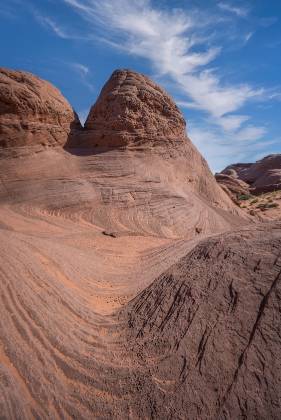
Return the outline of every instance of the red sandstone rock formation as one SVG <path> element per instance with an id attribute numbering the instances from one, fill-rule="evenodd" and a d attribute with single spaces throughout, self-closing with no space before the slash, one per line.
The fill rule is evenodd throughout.
<path id="1" fill-rule="evenodd" d="M 102 90 L 97 102 L 93 105 L 85 124 L 84 134 L 81 138 L 81 146 L 110 148 L 123 147 L 137 148 L 142 146 L 151 147 L 158 145 L 168 144 L 174 147 L 186 138 L 184 118 L 172 99 L 168 96 L 166 92 L 147 77 L 138 73 L 128 70 L 117 70 L 112 75 Z"/>
<path id="2" fill-rule="evenodd" d="M 231 165 L 224 169 L 221 174 L 229 175 L 229 171 L 233 172 L 230 175 L 235 178 L 246 182 L 249 186 L 251 193 L 255 194 L 259 194 L 273 191 L 281 189 L 281 154 L 273 154 L 266 157 L 254 163 L 236 164 Z"/>
<path id="3" fill-rule="evenodd" d="M 174 102 L 164 90 L 147 77 L 143 75 L 130 70 L 116 70 L 107 82 L 101 92 L 96 103 L 92 106 L 83 131 L 66 144 L 66 149 L 74 148 L 89 149 L 89 153 L 112 150 L 122 150 L 126 152 L 139 152 L 141 159 L 146 159 L 147 162 L 154 160 L 156 165 L 165 177 L 172 179 L 178 179 L 178 184 L 204 197 L 215 206 L 234 210 L 225 194 L 217 185 L 207 163 L 186 135 L 186 124 L 182 114 Z M 165 176 L 162 171 L 167 171 Z"/>
<path id="4" fill-rule="evenodd" d="M 187 137 L 182 115 L 167 95 L 146 77 L 130 71 L 115 71 L 92 110 L 82 133 L 78 130 L 70 137 L 72 117 L 75 130 L 79 124 L 71 108 L 54 88 L 31 75 L 3 70 L 0 88 L 0 129 L 2 145 L 0 156 L 0 417 L 27 419 L 34 418 L 131 419 L 156 418 L 223 419 L 280 417 L 280 276 L 281 224 L 252 225 L 236 233 L 226 233 L 249 223 L 216 182 L 205 161 Z M 29 153 L 32 145 L 40 143 L 64 146 L 40 149 L 40 153 Z"/>
<path id="5" fill-rule="evenodd" d="M 220 186 L 221 186 L 232 199 L 234 202 L 238 203 L 238 197 L 242 195 L 248 195 L 249 193 L 249 185 L 245 182 L 241 180 L 234 176 L 225 174 L 226 173 L 220 173 L 215 175 L 215 177 Z"/>
<path id="6" fill-rule="evenodd" d="M 67 141 L 71 131 L 81 127 L 77 116 L 70 105 L 57 89 L 50 84 L 29 73 L 0 68 L 0 147 L 10 148 L 11 147 L 19 147 L 33 145 L 49 146 L 64 145 Z"/>

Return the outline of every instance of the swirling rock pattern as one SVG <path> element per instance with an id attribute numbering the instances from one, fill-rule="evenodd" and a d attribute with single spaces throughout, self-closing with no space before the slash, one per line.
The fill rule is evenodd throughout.
<path id="1" fill-rule="evenodd" d="M 206 418 L 260 418 L 277 418 L 280 413 L 280 375 L 277 354 L 280 320 L 279 263 L 281 228 L 278 224 L 246 227 L 235 234 L 225 233 L 250 223 L 217 184 L 206 163 L 186 136 L 182 116 L 173 103 L 164 96 L 163 91 L 143 76 L 129 71 L 119 71 L 113 75 L 90 114 L 82 133 L 75 122 L 74 138 L 66 136 L 74 112 L 63 103 L 61 110 L 67 129 L 56 143 L 58 147 L 34 149 L 41 141 L 41 134 L 48 141 L 49 132 L 44 121 L 30 142 L 26 134 L 11 141 L 6 116 L 0 123 L 5 133 L 0 156 L 0 417 L 7 419 L 60 419 L 79 418 L 83 419 Z M 21 104 L 16 119 L 46 117 L 46 95 L 54 92 L 50 86 L 47 92 L 32 94 L 25 105 Z M 13 115 L 5 106 L 6 94 L 2 94 L 0 109 L 7 109 L 1 116 Z M 21 92 L 31 88 L 22 75 L 20 79 Z M 104 101 L 113 89 L 117 96 L 105 106 Z M 48 116 L 50 127 L 60 127 Z M 36 113 L 28 109 L 35 100 Z M 141 120 L 141 115 L 152 118 L 146 122 Z M 257 394 L 256 382 L 262 390 Z M 156 100 L 158 108 L 153 115 Z M 100 146 L 95 146 L 98 137 Z"/>

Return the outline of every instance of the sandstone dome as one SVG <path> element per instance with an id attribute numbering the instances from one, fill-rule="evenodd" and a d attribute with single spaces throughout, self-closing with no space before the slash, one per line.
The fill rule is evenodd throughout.
<path id="1" fill-rule="evenodd" d="M 49 146 L 64 145 L 69 138 L 71 131 L 81 127 L 77 116 L 68 102 L 56 88 L 52 84 L 37 77 L 30 73 L 0 68 L 0 147 L 4 148 L 28 146 Z"/>
<path id="2" fill-rule="evenodd" d="M 92 107 L 85 124 L 85 134 L 81 144 L 86 146 L 95 147 L 130 147 L 135 148 L 139 146 L 146 145 L 154 146 L 168 142 L 173 143 L 174 146 L 185 138 L 185 121 L 181 113 L 174 102 L 166 92 L 146 76 L 130 70 L 115 70 L 103 88 L 96 102 Z"/>

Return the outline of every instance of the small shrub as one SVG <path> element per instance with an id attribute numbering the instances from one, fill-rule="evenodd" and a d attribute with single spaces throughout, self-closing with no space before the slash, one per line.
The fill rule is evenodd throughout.
<path id="1" fill-rule="evenodd" d="M 252 205 L 258 203 L 259 200 L 257 198 L 253 200 L 249 203 Z"/>
<path id="2" fill-rule="evenodd" d="M 252 196 L 248 194 L 243 194 L 238 196 L 238 200 L 243 201 L 249 200 Z"/>

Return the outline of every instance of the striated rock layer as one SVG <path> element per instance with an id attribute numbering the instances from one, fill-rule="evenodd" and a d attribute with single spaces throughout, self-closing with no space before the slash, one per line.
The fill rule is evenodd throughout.
<path id="1" fill-rule="evenodd" d="M 145 174 L 145 167 L 149 168 L 150 173 L 160 174 L 161 180 L 165 179 L 177 184 L 177 190 L 184 188 L 201 195 L 216 207 L 236 211 L 225 193 L 217 186 L 205 160 L 200 154 L 187 136 L 185 120 L 174 102 L 165 91 L 144 75 L 128 70 L 117 70 L 112 75 L 103 88 L 97 101 L 93 106 L 86 121 L 84 130 L 65 146 L 67 150 L 75 148 L 81 150 L 89 149 L 89 153 L 96 153 L 102 151 L 116 150 L 123 151 L 122 159 L 127 159 L 123 156 L 137 157 L 143 161 Z"/>
<path id="2" fill-rule="evenodd" d="M 55 87 L 48 83 L 29 73 L 0 68 L 0 147 L 4 148 L 28 146 L 47 146 L 64 145 L 68 140 L 72 130 L 78 129 L 81 127 L 77 116 L 67 101 Z"/>
<path id="3" fill-rule="evenodd" d="M 40 144 L 45 123 L 29 143 L 25 132 L 12 143 L 6 134 L 7 147 L 2 147 L 0 155 L 0 417 L 21 419 L 164 418 L 197 419 L 236 418 L 280 418 L 279 328 L 280 324 L 279 262 L 281 234 L 280 224 L 245 227 L 236 234 L 226 233 L 249 223 L 216 182 L 206 163 L 186 136 L 183 118 L 176 107 L 163 91 L 142 75 L 127 70 L 114 73 L 89 115 L 85 129 L 74 131 L 73 137 L 61 138 L 60 147 L 41 148 L 39 153 L 30 153 L 34 144 Z M 47 102 L 45 93 L 37 90 L 39 107 Z M 29 82 L 22 82 L 23 92 L 29 91 Z M 25 115 L 18 110 L 14 117 L 19 120 Z M 1 96 L 0 110 L 5 106 L 5 95 Z M 7 132 L 7 119 L 0 127 Z M 107 99 L 114 92 L 112 102 Z"/>
<path id="4" fill-rule="evenodd" d="M 250 191 L 249 190 L 249 185 L 245 182 L 232 175 L 223 173 L 220 173 L 215 175 L 216 180 L 218 183 L 231 198 L 234 202 L 238 203 L 238 198 L 242 195 L 248 195 Z"/>
<path id="5" fill-rule="evenodd" d="M 143 252 L 135 255 L 128 238 L 118 239 L 106 237 L 104 242 L 90 227 L 64 221 L 57 217 L 36 218 L 34 229 L 25 234 L 30 219 L 17 216 L 17 232 L 11 230 L 7 224 L 0 229 L 0 291 L 0 410 L 3 418 L 59 418 L 103 419 L 186 418 L 199 420 L 210 419 L 279 419 L 281 411 L 280 402 L 280 353 L 280 273 L 281 223 L 224 235 L 202 242 L 179 262 L 158 278 L 119 312 L 103 314 L 102 305 L 123 290 L 124 296 L 133 291 L 130 283 L 138 281 L 140 287 L 144 287 L 153 264 L 158 265 L 168 257 L 171 265 L 171 247 L 180 256 L 182 252 L 178 246 L 147 240 L 146 246 L 141 238 L 135 238 L 143 246 Z M 140 277 L 127 276 L 134 264 L 142 264 Z M 99 277 L 102 264 L 104 277 Z M 112 268 L 114 275 L 109 275 Z"/>

